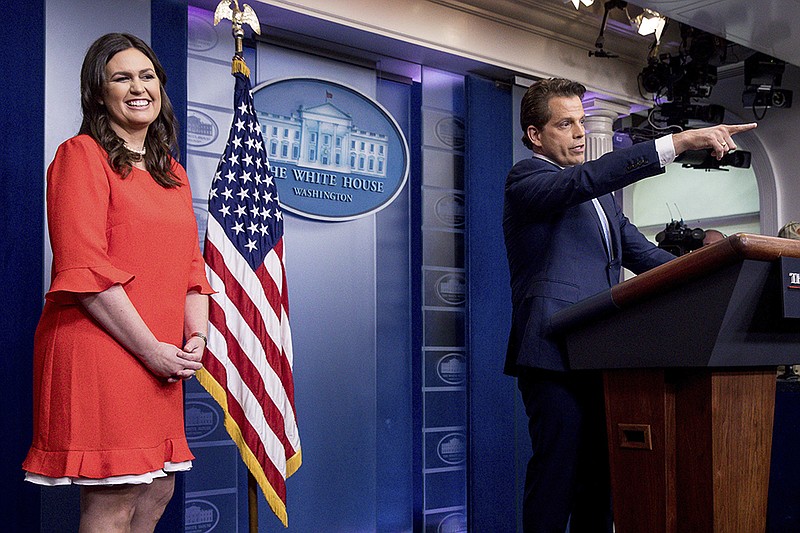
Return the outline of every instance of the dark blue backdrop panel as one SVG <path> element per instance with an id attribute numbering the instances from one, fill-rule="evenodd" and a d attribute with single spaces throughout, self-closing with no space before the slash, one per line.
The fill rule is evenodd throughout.
<path id="1" fill-rule="evenodd" d="M 185 166 L 186 146 L 187 86 L 188 0 L 151 0 L 151 45 L 168 76 L 166 89 L 180 127 L 178 140 L 181 151 L 180 158 Z"/>
<path id="2" fill-rule="evenodd" d="M 774 427 L 771 462 L 767 521 L 767 533 L 791 533 L 800 531 L 800 463 L 797 459 L 797 453 L 800 448 L 800 389 L 800 382 L 779 381 L 777 385 Z"/>
<path id="3" fill-rule="evenodd" d="M 468 296 L 467 320 L 469 360 L 470 462 L 469 475 L 469 523 L 471 531 L 514 531 L 516 527 L 515 423 L 516 381 L 502 373 L 510 321 L 511 298 L 502 229 L 503 192 L 505 177 L 512 164 L 512 101 L 510 88 L 476 77 L 468 77 L 466 85 L 467 106 L 466 135 L 466 245 Z"/>
<path id="4" fill-rule="evenodd" d="M 0 35 L 0 48 L 6 52 L 0 70 L 0 93 L 7 104 L 0 113 L 0 169 L 0 204 L 3 210 L 0 245 L 0 285 L 4 288 L 3 311 L 0 315 L 0 342 L 4 352 L 0 360 L 0 386 L 4 392 L 0 418 L 3 435 L 0 444 L 0 511 L 4 531 L 39 531 L 40 488 L 23 481 L 21 465 L 31 441 L 32 427 L 32 353 L 33 335 L 42 307 L 43 219 L 44 193 L 43 189 L 45 42 L 45 6 L 43 0 L 26 2 L 23 9 L 7 9 L 4 18 L 4 28 Z"/>
<path id="5" fill-rule="evenodd" d="M 410 308 L 414 310 L 422 309 L 423 280 L 422 275 L 423 254 L 422 223 L 422 189 L 421 185 L 422 167 L 422 84 L 414 83 L 411 89 L 411 107 L 414 111 L 410 118 L 409 142 L 411 155 L 411 165 L 409 181 L 410 225 L 409 229 L 410 241 L 410 267 L 411 289 Z M 420 531 L 424 523 L 424 497 L 422 489 L 424 485 L 421 438 L 418 438 L 412 450 L 412 486 L 416 488 L 413 492 L 413 531 Z M 411 319 L 411 343 L 412 365 L 414 369 L 422 369 L 423 321 L 421 312 L 413 312 Z M 421 436 L 423 432 L 422 384 L 421 372 L 412 372 L 412 412 L 414 433 Z"/>
<path id="6" fill-rule="evenodd" d="M 179 133 L 180 159 L 185 165 L 186 151 L 186 138 L 185 127 L 187 115 L 187 72 L 188 4 L 187 0 L 151 0 L 151 46 L 168 75 L 166 90 L 180 126 Z M 184 507 L 185 483 L 184 474 L 180 473 L 176 475 L 174 496 L 168 505 L 157 527 L 156 532 L 171 532 L 184 531 Z"/>

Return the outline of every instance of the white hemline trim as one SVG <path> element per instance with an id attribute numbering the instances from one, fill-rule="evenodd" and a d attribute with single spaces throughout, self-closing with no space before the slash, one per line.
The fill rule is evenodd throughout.
<path id="1" fill-rule="evenodd" d="M 29 472 L 25 472 L 25 480 L 38 485 L 51 486 L 60 486 L 73 484 L 90 486 L 107 485 L 136 484 L 148 484 L 152 483 L 154 479 L 164 477 L 169 473 L 181 471 L 189 471 L 192 467 L 192 461 L 178 462 L 180 463 L 165 462 L 164 468 L 143 474 L 114 476 L 98 479 L 79 477 L 65 477 L 55 478 Z"/>

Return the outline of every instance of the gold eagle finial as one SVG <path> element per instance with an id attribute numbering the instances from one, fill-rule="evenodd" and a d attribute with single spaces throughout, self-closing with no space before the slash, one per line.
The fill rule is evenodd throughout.
<path id="1" fill-rule="evenodd" d="M 243 24 L 249 25 L 254 32 L 260 35 L 261 31 L 259 21 L 255 12 L 248 4 L 243 4 L 242 9 L 239 8 L 238 0 L 222 0 L 216 7 L 214 15 L 214 23 L 215 27 L 222 19 L 232 20 L 232 32 L 236 42 L 236 55 L 241 56 L 242 48 L 241 43 L 244 36 Z"/>

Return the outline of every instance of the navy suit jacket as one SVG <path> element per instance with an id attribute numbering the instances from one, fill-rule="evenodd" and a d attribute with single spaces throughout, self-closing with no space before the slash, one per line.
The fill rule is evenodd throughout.
<path id="1" fill-rule="evenodd" d="M 608 153 L 596 160 L 563 169 L 543 159 L 534 157 L 520 161 L 510 171 L 506 180 L 503 225 L 512 289 L 512 323 L 505 368 L 506 373 L 517 375 L 519 366 L 566 371 L 568 366 L 562 343 L 549 333 L 550 318 L 557 311 L 609 288 L 618 282 L 622 266 L 638 274 L 675 257 L 647 240 L 623 214 L 610 193 L 644 178 L 665 172 L 660 165 L 654 141 Z M 605 245 L 601 225 L 591 198 L 598 198 L 609 222 L 612 253 L 610 258 Z"/>

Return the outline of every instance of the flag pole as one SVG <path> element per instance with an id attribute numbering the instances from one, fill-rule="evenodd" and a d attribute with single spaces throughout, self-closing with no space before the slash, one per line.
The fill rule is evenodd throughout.
<path id="1" fill-rule="evenodd" d="M 216 8 L 214 15 L 214 26 L 224 19 L 232 20 L 232 33 L 235 43 L 235 51 L 232 61 L 232 73 L 241 72 L 244 65 L 243 48 L 242 42 L 244 35 L 243 24 L 248 24 L 254 32 L 260 35 L 260 24 L 254 10 L 247 4 L 243 4 L 243 9 L 239 8 L 238 0 L 221 0 Z M 259 533 L 258 522 L 258 482 L 248 467 L 248 511 L 249 533 Z M 250 76 L 249 71 L 245 74 Z"/>
<path id="2" fill-rule="evenodd" d="M 248 470 L 248 504 L 249 526 L 249 533 L 259 533 L 258 522 L 258 485 L 256 480 L 252 473 Z"/>

